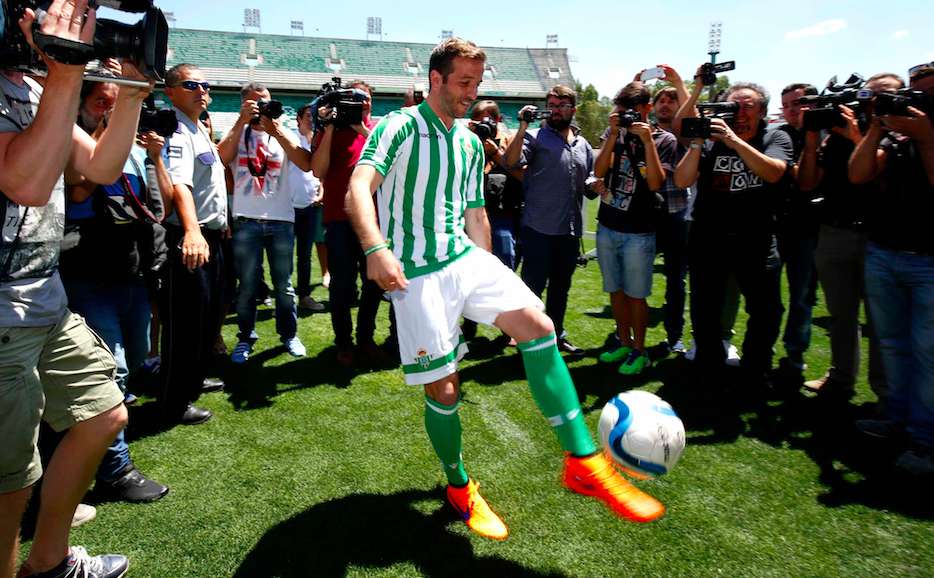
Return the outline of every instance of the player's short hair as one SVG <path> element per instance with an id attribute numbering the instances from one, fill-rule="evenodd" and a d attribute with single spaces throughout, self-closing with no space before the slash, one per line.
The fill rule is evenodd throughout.
<path id="1" fill-rule="evenodd" d="M 639 105 L 649 103 L 651 96 L 650 92 L 643 82 L 639 81 L 633 81 L 626 85 L 618 91 L 613 100 L 613 104 L 619 107 L 632 108 Z"/>
<path id="2" fill-rule="evenodd" d="M 189 63 L 180 63 L 169 69 L 166 73 L 164 82 L 166 87 L 176 87 L 181 81 L 181 77 L 183 73 L 192 70 L 199 70 L 199 66 Z"/>
<path id="3" fill-rule="evenodd" d="M 446 82 L 448 75 L 453 71 L 454 59 L 459 57 L 474 60 L 486 61 L 486 55 L 482 48 L 470 41 L 460 38 L 455 37 L 445 40 L 438 44 L 432 51 L 429 62 L 429 74 L 433 71 L 438 71 L 442 76 L 443 81 Z"/>
<path id="4" fill-rule="evenodd" d="M 679 101 L 679 96 L 678 92 L 676 88 L 672 86 L 668 86 L 661 89 L 656 92 L 652 99 L 653 104 L 656 104 L 659 99 L 663 96 L 675 101 Z"/>
<path id="5" fill-rule="evenodd" d="M 550 89 L 546 95 L 546 97 L 554 97 L 563 100 L 569 100 L 571 104 L 576 106 L 576 92 L 572 89 L 564 85 L 556 84 Z"/>

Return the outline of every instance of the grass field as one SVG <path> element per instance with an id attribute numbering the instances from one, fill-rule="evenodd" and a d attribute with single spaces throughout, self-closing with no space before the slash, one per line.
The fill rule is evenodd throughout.
<path id="1" fill-rule="evenodd" d="M 567 326 L 575 344 L 595 349 L 570 365 L 587 417 L 594 431 L 604 401 L 624 389 L 641 388 L 658 393 L 675 407 L 688 428 L 688 448 L 671 474 L 638 485 L 668 505 L 668 515 L 655 523 L 640 526 L 613 517 L 599 502 L 567 492 L 558 482 L 562 458 L 559 445 L 530 398 L 517 352 L 471 354 L 463 364 L 465 456 L 470 474 L 481 481 L 485 496 L 510 526 L 511 537 L 501 544 L 473 536 L 442 503 L 442 474 L 422 427 L 423 398 L 420 390 L 403 385 L 401 369 L 347 371 L 337 364 L 328 314 L 302 316 L 298 329 L 310 355 L 296 361 L 279 348 L 270 309 L 260 309 L 258 353 L 246 367 L 227 374 L 228 391 L 205 395 L 200 403 L 216 414 L 208 424 L 162 431 L 151 426 L 149 400 L 131 411 L 131 452 L 142 472 L 172 487 L 166 499 L 151 505 L 99 504 L 98 520 L 73 532 L 73 541 L 95 553 L 120 552 L 130 556 L 132 577 L 399 576 L 573 576 L 577 577 L 656 576 L 934 576 L 934 490 L 894 474 L 890 451 L 861 440 L 851 428 L 853 418 L 871 413 L 873 398 L 862 378 L 857 396 L 848 407 L 828 407 L 803 393 L 768 401 L 736 382 L 710 398 L 692 390 L 687 383 L 688 361 L 671 357 L 632 381 L 597 363 L 596 352 L 613 325 L 595 261 L 576 272 Z M 820 376 L 829 364 L 826 309 L 817 307 L 808 376 Z M 661 311 L 665 282 L 657 265 L 648 343 L 662 340 Z M 235 326 L 231 317 L 223 330 L 229 346 L 234 342 Z M 381 307 L 380 342 L 386 334 L 385 307 Z M 745 317 L 741 312 L 735 344 L 740 345 Z M 314 296 L 326 301 L 326 291 L 317 287 Z"/>

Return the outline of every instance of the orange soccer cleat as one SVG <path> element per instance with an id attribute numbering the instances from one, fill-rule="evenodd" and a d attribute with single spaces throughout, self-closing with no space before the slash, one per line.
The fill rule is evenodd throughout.
<path id="1" fill-rule="evenodd" d="M 475 480 L 470 480 L 466 486 L 461 488 L 454 487 L 449 485 L 446 491 L 446 495 L 449 502 L 471 530 L 484 537 L 499 540 L 505 540 L 508 536 L 508 530 L 506 526 L 496 513 L 492 511 L 488 504 L 478 491 L 479 485 Z"/>
<path id="2" fill-rule="evenodd" d="M 587 457 L 577 457 L 569 455 L 566 457 L 563 478 L 564 485 L 576 493 L 595 497 L 603 502 L 618 515 L 636 522 L 649 522 L 662 516 L 665 511 L 664 505 L 651 496 L 643 492 L 624 479 L 620 473 L 616 471 L 609 460 L 600 452 Z"/>

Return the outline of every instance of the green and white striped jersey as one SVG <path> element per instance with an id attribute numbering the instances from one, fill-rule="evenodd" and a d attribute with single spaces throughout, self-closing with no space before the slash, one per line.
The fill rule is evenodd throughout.
<path id="1" fill-rule="evenodd" d="M 401 261 L 406 276 L 411 278 L 438 270 L 466 253 L 474 245 L 465 232 L 465 209 L 483 207 L 483 170 L 485 161 L 482 143 L 463 121 L 457 121 L 449 131 L 425 101 L 417 106 L 409 107 L 384 117 L 369 136 L 358 164 L 372 166 L 384 177 L 377 198 L 381 230 L 395 256 Z"/>

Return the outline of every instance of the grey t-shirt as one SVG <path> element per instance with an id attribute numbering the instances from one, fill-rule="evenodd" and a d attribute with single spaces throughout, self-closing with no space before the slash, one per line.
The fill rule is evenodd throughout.
<path id="1" fill-rule="evenodd" d="M 11 201 L 4 195 L 0 200 L 5 205 L 0 242 L 0 327 L 33 327 L 53 325 L 59 322 L 66 311 L 67 299 L 58 271 L 59 256 L 65 221 L 64 182 L 60 174 L 47 204 L 40 207 L 23 207 Z M 29 79 L 24 79 L 25 84 L 19 85 L 0 75 L 0 132 L 22 132 L 33 120 L 42 91 L 41 87 Z"/>
<path id="2" fill-rule="evenodd" d="M 227 228 L 227 196 L 224 169 L 213 143 L 210 139 L 205 128 L 199 123 L 194 122 L 181 111 L 174 108 L 178 121 L 178 127 L 167 143 L 167 170 L 174 185 L 187 185 L 191 190 L 198 221 L 201 226 L 213 230 L 222 230 Z M 177 212 L 173 212 L 166 220 L 173 225 L 181 226 Z"/>

